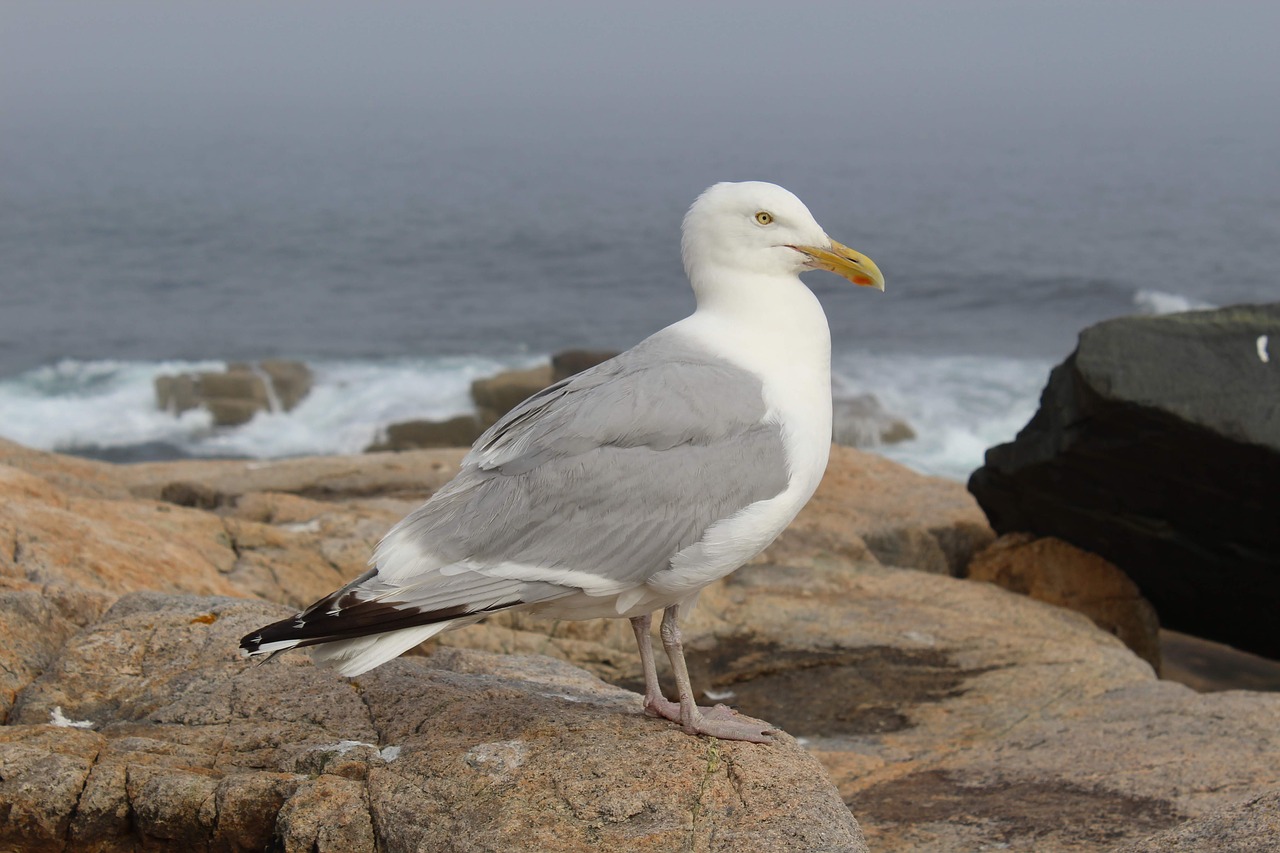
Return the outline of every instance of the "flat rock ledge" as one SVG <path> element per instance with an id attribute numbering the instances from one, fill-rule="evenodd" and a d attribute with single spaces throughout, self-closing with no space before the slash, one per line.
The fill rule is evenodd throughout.
<path id="1" fill-rule="evenodd" d="M 238 636 L 287 612 L 279 606 L 236 599 L 141 592 L 122 596 L 97 623 L 68 643 L 52 667 L 21 693 L 0 738 L 0 846 L 6 849 L 128 851 L 144 849 L 334 851 L 398 850 L 447 851 L 581 850 L 866 851 L 860 830 L 819 763 L 786 734 L 766 746 L 688 737 L 670 723 L 642 716 L 638 695 L 607 684 L 568 664 L 541 656 L 513 657 L 446 648 L 429 658 L 400 659 L 353 681 L 316 668 L 302 654 L 289 654 L 264 667 L 242 663 L 233 652 Z"/>

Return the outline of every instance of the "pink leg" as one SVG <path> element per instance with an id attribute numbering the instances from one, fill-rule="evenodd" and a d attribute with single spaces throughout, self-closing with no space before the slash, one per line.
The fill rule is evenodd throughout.
<path id="1" fill-rule="evenodd" d="M 658 717 L 680 722 L 680 706 L 666 699 L 662 694 L 656 670 L 651 641 L 651 614 L 630 618 L 635 636 L 643 668 L 645 681 L 644 710 L 647 715 Z"/>
<path id="2" fill-rule="evenodd" d="M 777 731 L 767 723 L 744 716 L 724 705 L 717 705 L 712 708 L 700 708 L 695 702 L 683 652 L 682 639 L 678 623 L 678 605 L 672 605 L 665 609 L 660 631 L 664 647 L 670 660 L 676 680 L 679 705 L 664 700 L 662 705 L 651 706 L 646 695 L 646 710 L 682 724 L 685 731 L 691 734 L 703 734 L 723 739 L 768 743 L 772 742 L 769 732 Z M 641 644 L 642 662 L 645 655 L 644 646 L 648 645 L 648 617 L 645 617 L 645 642 Z M 652 655 L 650 650 L 648 666 L 652 667 Z M 653 678 L 656 692 L 656 669 Z M 647 694 L 649 676 L 646 671 Z"/>

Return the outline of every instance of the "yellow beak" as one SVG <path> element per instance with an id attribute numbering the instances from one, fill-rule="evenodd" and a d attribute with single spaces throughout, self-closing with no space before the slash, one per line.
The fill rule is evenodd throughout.
<path id="1" fill-rule="evenodd" d="M 795 246 L 791 247 L 809 256 L 810 260 L 809 266 L 835 273 L 847 279 L 856 285 L 873 287 L 883 292 L 885 284 L 884 276 L 874 262 L 866 256 L 833 240 L 829 250 L 811 246 Z"/>

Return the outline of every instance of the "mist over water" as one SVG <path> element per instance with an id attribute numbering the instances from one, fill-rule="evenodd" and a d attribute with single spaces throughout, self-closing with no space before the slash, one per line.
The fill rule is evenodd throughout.
<path id="1" fill-rule="evenodd" d="M 1106 316 L 1275 299 L 1280 258 L 1280 116 L 1267 105 L 1280 71 L 1268 34 L 1280 31 L 1280 12 L 1261 5 L 1215 9 L 1195 4 L 1072 4 L 1072 8 L 933 3 L 779 9 L 763 4 L 582 11 L 577 6 L 496 4 L 447 15 L 419 8 L 354 10 L 328 3 L 247 9 L 222 4 L 73 6 L 54 3 L 0 11 L 0 436 L 59 450 L 165 441 L 191 453 L 269 456 L 358 450 L 387 421 L 461 412 L 470 377 L 574 346 L 625 348 L 692 309 L 678 254 L 680 216 L 699 191 L 716 180 L 771 179 L 797 192 L 832 236 L 870 254 L 888 276 L 885 295 L 858 291 L 820 273 L 807 276 L 831 319 L 838 393 L 872 392 L 916 427 L 919 440 L 886 451 L 920 469 L 960 477 L 1030 416 L 1049 367 L 1070 352 L 1079 329 Z M 150 378 L 175 367 L 272 356 L 305 358 L 317 369 L 317 392 L 300 409 L 222 433 L 192 413 L 178 421 L 151 408 Z"/>

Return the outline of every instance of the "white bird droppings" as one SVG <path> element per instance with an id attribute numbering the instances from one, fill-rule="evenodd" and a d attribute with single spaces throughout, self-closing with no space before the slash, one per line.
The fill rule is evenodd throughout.
<path id="1" fill-rule="evenodd" d="M 1269 363 L 1268 344 L 1268 335 L 1259 335 L 1256 341 L 1256 347 L 1259 360 L 1264 364 Z"/>
<path id="2" fill-rule="evenodd" d="M 363 748 L 371 751 L 384 761 L 389 762 L 396 760 L 399 756 L 402 748 L 398 746 L 387 746 L 380 750 L 375 744 L 354 740 L 341 740 L 333 744 L 324 744 L 311 747 L 310 751 L 330 752 L 335 753 L 340 757 L 344 757 L 354 750 Z"/>
<path id="3" fill-rule="evenodd" d="M 58 727 L 81 728 L 92 728 L 94 722 L 87 720 L 71 720 L 65 716 L 60 706 L 55 706 L 50 714 L 50 724 Z"/>
<path id="4" fill-rule="evenodd" d="M 926 646 L 933 646 L 937 645 L 937 639 L 929 633 L 911 630 L 901 633 L 903 638 L 911 642 Z"/>
<path id="5" fill-rule="evenodd" d="M 495 777 L 505 777 L 511 774 L 523 764 L 528 751 L 526 744 L 517 740 L 487 743 L 474 747 L 465 754 L 464 759 L 469 767 Z"/>

